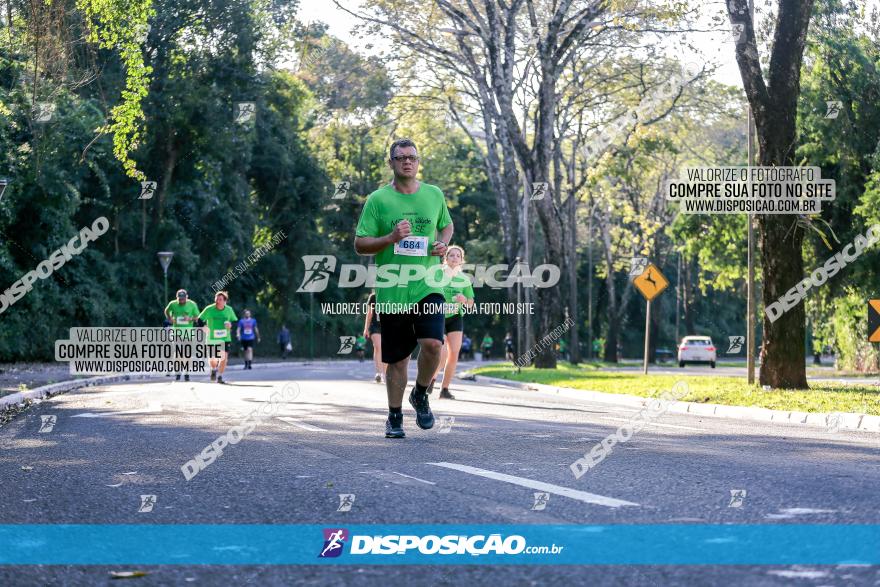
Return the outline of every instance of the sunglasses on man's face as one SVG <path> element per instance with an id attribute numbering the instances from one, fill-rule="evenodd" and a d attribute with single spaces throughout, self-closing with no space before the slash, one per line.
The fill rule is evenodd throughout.
<path id="1" fill-rule="evenodd" d="M 403 156 L 395 156 L 391 158 L 396 162 L 403 162 L 407 161 L 415 163 L 419 161 L 419 156 L 401 155 Z"/>

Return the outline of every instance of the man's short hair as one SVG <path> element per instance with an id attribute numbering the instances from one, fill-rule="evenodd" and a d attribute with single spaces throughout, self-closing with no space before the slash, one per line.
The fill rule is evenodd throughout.
<path id="1" fill-rule="evenodd" d="M 229 295 L 227 291 L 223 290 L 216 292 L 214 297 L 216 298 L 217 296 L 222 295 L 225 299 L 227 302 L 229 299 Z"/>
<path id="2" fill-rule="evenodd" d="M 393 158 L 394 156 L 395 149 L 399 147 L 402 148 L 409 147 L 413 147 L 418 151 L 416 144 L 410 139 L 403 138 L 405 139 L 399 139 L 393 142 L 390 147 L 389 154 L 389 158 Z"/>

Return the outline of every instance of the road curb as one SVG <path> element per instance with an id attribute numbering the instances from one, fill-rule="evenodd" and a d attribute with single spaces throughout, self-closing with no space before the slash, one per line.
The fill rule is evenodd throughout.
<path id="1" fill-rule="evenodd" d="M 784 423 L 819 428 L 843 430 L 853 430 L 880 433 L 880 416 L 851 413 L 812 413 L 771 409 L 751 406 L 738 406 L 678 401 L 671 405 L 667 411 L 674 413 L 687 413 L 695 415 L 747 421 L 759 421 L 774 424 Z M 640 408 L 645 406 L 652 398 L 622 394 L 613 394 L 595 391 L 553 386 L 536 383 L 525 383 L 475 374 L 476 380 L 545 393 L 563 397 L 593 401 L 615 405 Z"/>
<path id="2" fill-rule="evenodd" d="M 158 377 L 154 375 L 120 374 L 71 380 L 42 386 L 29 390 L 8 395 L 0 398 L 0 412 L 15 406 L 25 405 L 28 401 L 41 400 L 78 388 L 109 384 L 118 382 Z"/>
<path id="3" fill-rule="evenodd" d="M 0 397 L 0 413 L 14 407 L 21 407 L 30 401 L 43 400 L 73 390 L 85 387 L 111 384 L 126 381 L 164 378 L 165 374 L 117 374 L 70 380 L 46 385 L 29 390 Z M 316 363 L 321 361 L 297 361 L 293 362 L 258 363 L 253 366 L 258 369 L 275 367 L 300 366 Z"/>

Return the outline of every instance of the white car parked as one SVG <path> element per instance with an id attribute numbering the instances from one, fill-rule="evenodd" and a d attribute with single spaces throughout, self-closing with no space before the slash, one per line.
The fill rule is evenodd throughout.
<path id="1" fill-rule="evenodd" d="M 716 367 L 716 349 L 710 337 L 700 336 L 686 336 L 682 340 L 678 348 L 678 358 L 679 366 L 683 368 L 688 363 L 709 363 L 712 369 Z"/>

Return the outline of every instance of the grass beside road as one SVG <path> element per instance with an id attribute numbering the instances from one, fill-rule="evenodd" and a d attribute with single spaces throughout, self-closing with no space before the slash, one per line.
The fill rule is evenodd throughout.
<path id="1" fill-rule="evenodd" d="M 690 391 L 681 401 L 757 407 L 808 412 L 850 412 L 880 415 L 880 387 L 835 384 L 830 382 L 816 382 L 807 390 L 763 390 L 760 385 L 749 386 L 743 377 L 650 375 L 630 372 L 598 370 L 603 366 L 589 364 L 574 366 L 566 362 L 560 362 L 557 370 L 524 368 L 519 374 L 511 363 L 478 367 L 470 371 L 478 375 L 532 383 L 617 394 L 625 394 L 648 397 L 671 388 L 679 379 L 687 382 Z"/>

